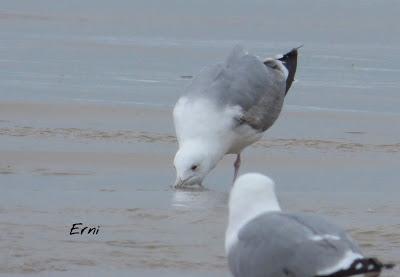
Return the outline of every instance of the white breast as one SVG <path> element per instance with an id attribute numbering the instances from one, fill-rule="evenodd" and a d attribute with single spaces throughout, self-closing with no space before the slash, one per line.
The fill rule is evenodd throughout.
<path id="1" fill-rule="evenodd" d="M 217 106 L 209 100 L 204 98 L 190 99 L 182 96 L 175 106 L 173 114 L 175 127 L 178 141 L 180 145 L 186 140 L 196 139 L 209 140 L 225 146 L 225 154 L 232 153 L 240 153 L 242 149 L 258 140 L 262 137 L 262 133 L 256 131 L 256 130 L 245 124 L 237 126 L 236 118 L 240 117 L 242 113 L 240 106 L 230 106 L 223 108 Z"/>

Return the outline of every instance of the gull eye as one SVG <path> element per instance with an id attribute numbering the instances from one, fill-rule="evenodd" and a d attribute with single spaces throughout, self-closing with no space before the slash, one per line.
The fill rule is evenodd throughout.
<path id="1" fill-rule="evenodd" d="M 192 165 L 191 168 L 192 171 L 195 171 L 198 167 L 198 165 Z"/>

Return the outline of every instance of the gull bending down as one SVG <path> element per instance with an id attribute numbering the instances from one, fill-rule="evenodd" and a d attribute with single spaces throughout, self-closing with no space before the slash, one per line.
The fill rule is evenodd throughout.
<path id="1" fill-rule="evenodd" d="M 186 94 L 181 97 L 176 104 L 173 113 L 175 127 L 179 148 L 174 159 L 174 165 L 176 169 L 176 180 L 175 187 L 187 186 L 196 184 L 200 185 L 205 177 L 226 154 L 236 154 L 237 158 L 234 164 L 234 181 L 237 176 L 241 162 L 240 153 L 244 148 L 260 139 L 264 131 L 271 127 L 280 114 L 285 96 L 294 80 L 297 64 L 297 48 L 278 58 L 269 58 L 263 61 L 253 55 L 247 53 L 240 46 L 236 46 L 229 55 L 225 62 L 212 66 L 201 71 L 188 88 Z"/>
<path id="2" fill-rule="evenodd" d="M 260 174 L 250 173 L 239 177 L 231 190 L 229 204 L 229 220 L 225 240 L 225 247 L 230 269 L 234 277 L 342 277 L 363 274 L 369 277 L 378 277 L 382 269 L 391 268 L 395 265 L 381 263 L 378 259 L 364 257 L 359 247 L 348 234 L 340 228 L 318 216 L 307 214 L 298 214 L 282 212 L 275 194 L 273 181 L 267 177 Z"/>

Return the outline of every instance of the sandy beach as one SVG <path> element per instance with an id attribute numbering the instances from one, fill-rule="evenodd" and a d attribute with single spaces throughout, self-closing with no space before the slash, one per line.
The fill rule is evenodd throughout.
<path id="1" fill-rule="evenodd" d="M 46 0 L 23 5 L 6 0 L 0 11 L 0 276 L 210 276 L 230 276 L 224 251 L 224 237 L 227 220 L 227 201 L 233 174 L 233 156 L 227 156 L 204 182 L 205 190 L 175 190 L 170 187 L 176 178 L 172 162 L 177 146 L 171 114 L 174 103 L 195 74 L 205 66 L 222 60 L 233 45 L 240 43 L 259 56 L 275 55 L 302 44 L 296 81 L 287 98 L 280 118 L 261 140 L 243 152 L 241 172 L 262 172 L 275 180 L 281 205 L 285 210 L 319 214 L 342 226 L 351 233 L 368 255 L 400 264 L 400 203 L 399 199 L 400 129 L 399 30 L 392 27 L 397 21 L 398 2 L 351 1 L 359 11 L 356 15 L 346 9 L 348 1 L 336 1 L 334 5 L 323 1 L 290 2 L 293 8 L 287 12 L 288 19 L 276 30 L 277 11 L 286 8 L 284 3 L 267 4 L 255 1 L 248 5 L 235 3 L 228 9 L 218 0 L 210 13 L 209 6 L 171 1 L 171 10 L 161 1 L 152 4 L 142 1 L 126 2 L 62 1 L 57 5 Z M 74 222 L 99 229 L 98 235 L 69 235 Z M 400 276 L 400 266 L 382 274 L 385 277 Z"/>
<path id="2" fill-rule="evenodd" d="M 119 276 L 157 276 L 161 272 L 169 276 L 229 276 L 223 250 L 223 239 L 227 213 L 226 205 L 232 174 L 232 157 L 227 157 L 207 181 L 207 191 L 175 191 L 169 187 L 175 179 L 171 161 L 177 145 L 169 121 L 169 109 L 116 106 L 48 104 L 22 102 L 1 103 L 1 160 L 0 169 L 2 182 L 1 227 L 1 274 L 65 276 L 73 272 L 79 276 L 106 275 L 117 270 Z M 286 111 L 281 120 L 283 125 L 246 152 L 243 172 L 258 171 L 275 176 L 282 205 L 289 210 L 322 214 L 345 226 L 360 243 L 367 253 L 398 263 L 400 239 L 398 213 L 400 207 L 398 199 L 397 173 L 400 145 L 371 135 L 371 140 L 364 133 L 373 133 L 367 126 L 351 127 L 351 121 L 362 122 L 361 117 L 370 122 L 364 115 L 354 114 L 332 116 L 330 112 L 314 111 L 308 112 Z M 286 136 L 281 135 L 288 126 L 305 125 L 325 118 L 343 129 L 338 138 Z M 98 236 L 69 235 L 72 224 L 78 222 L 101 227 Z M 378 124 L 400 124 L 400 117 L 383 115 Z M 133 119 L 125 126 L 117 126 L 127 118 Z M 166 126 L 155 132 L 151 126 Z M 397 276 L 393 272 L 386 276 Z"/>

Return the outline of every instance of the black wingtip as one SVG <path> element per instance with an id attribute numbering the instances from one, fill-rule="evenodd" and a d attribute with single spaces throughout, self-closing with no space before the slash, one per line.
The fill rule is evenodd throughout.
<path id="1" fill-rule="evenodd" d="M 301 46 L 294 48 L 290 51 L 282 56 L 282 57 L 277 59 L 281 61 L 288 71 L 288 76 L 286 80 L 286 91 L 285 93 L 286 95 L 291 86 L 294 80 L 295 75 L 297 67 L 298 49 L 302 47 L 303 47 L 303 45 L 299 45 Z"/>
<path id="2" fill-rule="evenodd" d="M 386 264 L 382 264 L 382 268 L 385 269 L 393 269 L 396 265 L 393 263 L 388 263 Z"/>
<path id="3" fill-rule="evenodd" d="M 318 275 L 314 277 L 347 277 L 368 273 L 376 273 L 378 277 L 380 273 L 383 269 L 391 269 L 395 267 L 395 264 L 390 263 L 384 264 L 377 259 L 375 258 L 361 258 L 355 260 L 348 269 L 344 270 L 341 270 L 328 275 Z"/>

